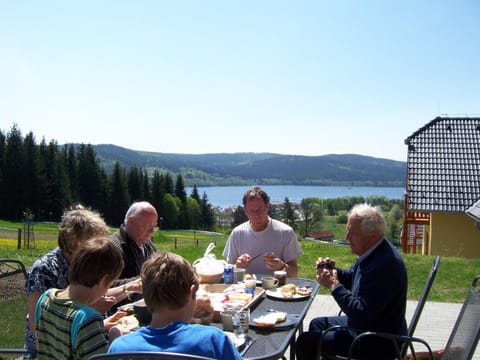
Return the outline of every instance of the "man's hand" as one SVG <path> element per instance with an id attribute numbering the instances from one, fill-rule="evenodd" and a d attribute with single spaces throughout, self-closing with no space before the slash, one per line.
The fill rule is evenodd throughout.
<path id="1" fill-rule="evenodd" d="M 316 267 L 317 269 L 322 268 L 327 268 L 325 269 L 332 270 L 334 267 L 335 269 L 335 260 L 331 259 L 328 257 L 324 258 L 318 258 L 316 263 Z"/>
<path id="2" fill-rule="evenodd" d="M 282 259 L 278 258 L 274 253 L 269 253 L 264 255 L 264 262 L 267 269 L 272 270 L 282 270 L 285 266 L 285 264 Z"/>
<path id="3" fill-rule="evenodd" d="M 246 253 L 239 256 L 236 261 L 236 267 L 241 268 L 247 268 L 250 264 L 252 260 L 252 257 L 247 253 Z"/>
<path id="4" fill-rule="evenodd" d="M 318 258 L 316 265 L 317 273 L 316 277 L 319 284 L 331 290 L 339 283 L 338 278 L 337 270 L 334 268 L 335 262 L 327 257 L 328 258 Z"/>

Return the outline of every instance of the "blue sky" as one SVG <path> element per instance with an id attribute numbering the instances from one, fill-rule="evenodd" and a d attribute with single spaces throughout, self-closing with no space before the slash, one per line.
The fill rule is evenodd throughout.
<path id="1" fill-rule="evenodd" d="M 480 4 L 479 0 L 437 1 L 424 0 L 238 1 L 19 1 L 0 1 L 0 129 L 7 133 L 15 122 L 25 136 L 30 130 L 40 139 L 97 144 L 113 144 L 137 150 L 174 153 L 271 152 L 286 154 L 315 155 L 352 153 L 406 161 L 405 138 L 437 116 L 480 116 Z"/>

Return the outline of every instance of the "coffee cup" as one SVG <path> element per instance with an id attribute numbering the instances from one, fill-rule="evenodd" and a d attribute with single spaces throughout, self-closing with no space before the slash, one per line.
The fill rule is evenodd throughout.
<path id="1" fill-rule="evenodd" d="M 274 271 L 274 276 L 278 281 L 278 286 L 282 286 L 285 285 L 287 276 L 287 272 L 283 270 L 276 270 L 278 271 Z"/>
<path id="2" fill-rule="evenodd" d="M 233 331 L 233 318 L 235 311 L 231 310 L 225 310 L 220 312 L 221 321 L 223 326 L 223 330 L 226 331 Z"/>
<path id="3" fill-rule="evenodd" d="M 244 268 L 235 268 L 234 271 L 233 280 L 234 278 L 234 283 L 242 282 L 244 280 L 245 272 L 246 274 L 246 269 Z"/>
<path id="4" fill-rule="evenodd" d="M 271 289 L 278 285 L 279 282 L 278 279 L 277 279 L 273 277 L 263 277 L 261 278 L 262 282 L 262 287 L 267 290 Z"/>

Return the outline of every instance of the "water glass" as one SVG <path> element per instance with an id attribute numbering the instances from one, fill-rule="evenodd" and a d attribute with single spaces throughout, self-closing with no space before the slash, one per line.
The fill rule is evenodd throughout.
<path id="1" fill-rule="evenodd" d="M 245 281 L 246 291 L 249 294 L 253 297 L 255 296 L 256 284 L 256 280 L 254 279 L 250 279 Z"/>
<path id="2" fill-rule="evenodd" d="M 247 307 L 247 309 L 241 310 L 234 313 L 233 320 L 233 328 L 235 336 L 240 339 L 245 338 L 248 332 L 250 319 L 250 311 Z"/>

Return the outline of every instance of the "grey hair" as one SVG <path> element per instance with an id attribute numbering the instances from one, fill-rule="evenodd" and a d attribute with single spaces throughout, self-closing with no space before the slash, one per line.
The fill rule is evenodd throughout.
<path id="1" fill-rule="evenodd" d="M 356 205 L 349 211 L 349 216 L 361 219 L 361 228 L 362 234 L 366 235 L 370 235 L 377 232 L 383 236 L 385 232 L 386 227 L 386 223 L 383 212 L 380 206 L 376 206 L 374 207 L 366 203 Z"/>
<path id="2" fill-rule="evenodd" d="M 143 212 L 143 210 L 150 208 L 153 208 L 153 205 L 146 201 L 142 201 L 138 202 L 134 202 L 129 208 L 126 213 L 124 221 L 124 224 L 127 224 L 129 216 L 130 217 L 136 217 Z"/>

